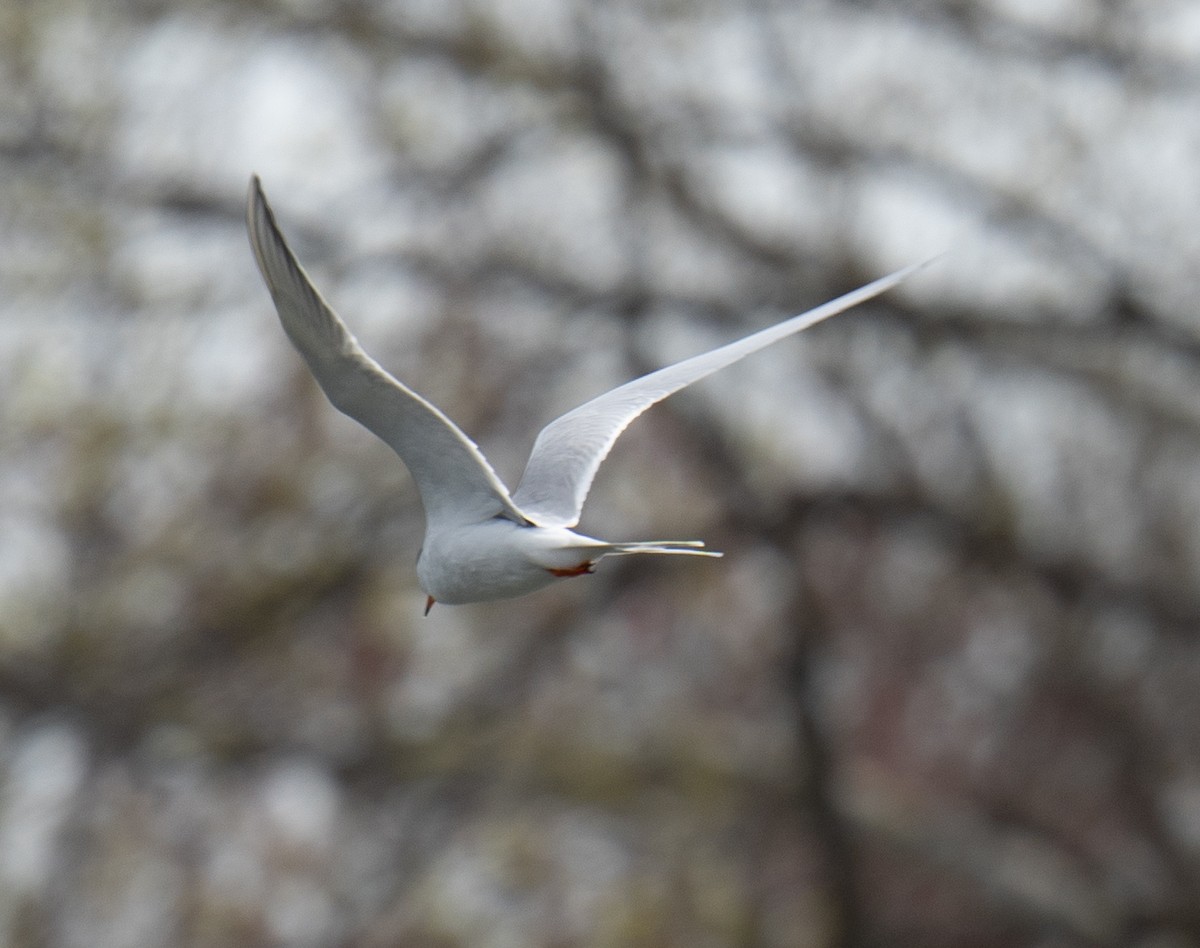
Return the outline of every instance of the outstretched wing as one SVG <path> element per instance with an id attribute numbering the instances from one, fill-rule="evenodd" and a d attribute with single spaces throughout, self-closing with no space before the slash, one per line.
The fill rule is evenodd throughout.
<path id="1" fill-rule="evenodd" d="M 559 417 L 544 428 L 537 437 L 521 481 L 512 496 L 518 506 L 540 524 L 568 527 L 575 525 L 597 470 L 622 431 L 647 408 L 686 386 L 769 345 L 885 292 L 925 265 L 928 261 L 902 269 L 799 315 L 737 341 L 645 375 L 597 397 Z"/>
<path id="2" fill-rule="evenodd" d="M 250 243 L 285 330 L 332 404 L 382 439 L 401 457 L 416 482 L 430 524 L 472 523 L 500 514 L 523 523 L 527 521 L 477 446 L 440 410 L 391 376 L 369 357 L 315 288 L 282 237 L 257 176 L 253 176 L 248 196 L 247 221 Z"/>

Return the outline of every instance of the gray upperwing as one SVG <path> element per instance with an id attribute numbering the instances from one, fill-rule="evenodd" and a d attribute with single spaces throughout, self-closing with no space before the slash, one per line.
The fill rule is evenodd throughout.
<path id="1" fill-rule="evenodd" d="M 333 405 L 382 439 L 400 456 L 415 480 L 429 523 L 471 523 L 501 514 L 522 523 L 526 520 L 477 446 L 440 410 L 391 376 L 366 354 L 333 310 L 325 302 L 294 257 L 276 223 L 256 175 L 251 182 L 247 207 L 247 223 L 251 246 L 286 333 Z"/>
<path id="2" fill-rule="evenodd" d="M 726 345 L 650 373 L 599 396 L 566 413 L 546 426 L 538 435 L 520 483 L 512 496 L 515 503 L 538 523 L 570 527 L 578 522 L 582 507 L 599 466 L 623 430 L 646 409 L 675 392 L 763 348 L 887 291 L 932 261 L 926 261 L 905 268 L 794 317 Z"/>

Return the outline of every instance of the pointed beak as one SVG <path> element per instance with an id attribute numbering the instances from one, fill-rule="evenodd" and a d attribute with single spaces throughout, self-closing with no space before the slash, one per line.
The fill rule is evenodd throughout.
<path id="1" fill-rule="evenodd" d="M 428 616 L 429 613 L 436 601 L 433 596 L 428 596 L 426 604 L 424 611 L 424 615 Z"/>

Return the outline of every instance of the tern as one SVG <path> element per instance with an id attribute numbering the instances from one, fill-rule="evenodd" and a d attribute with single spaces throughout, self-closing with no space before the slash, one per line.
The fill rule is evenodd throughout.
<path id="1" fill-rule="evenodd" d="M 643 554 L 722 556 L 699 540 L 607 542 L 573 531 L 599 466 L 625 428 L 649 407 L 691 384 L 759 350 L 889 290 L 926 264 L 911 265 L 815 308 L 733 342 L 649 373 L 590 400 L 549 423 L 538 435 L 518 487 L 510 493 L 476 444 L 437 407 L 390 375 L 368 355 L 312 283 L 284 239 L 256 174 L 251 178 L 247 204 L 247 225 L 251 247 L 284 329 L 332 405 L 367 428 L 398 453 L 414 479 L 426 515 L 426 532 L 417 563 L 418 580 L 426 598 L 425 615 L 435 603 L 456 604 L 512 598 L 537 590 L 561 578 L 593 573 L 598 560 L 614 555 Z"/>

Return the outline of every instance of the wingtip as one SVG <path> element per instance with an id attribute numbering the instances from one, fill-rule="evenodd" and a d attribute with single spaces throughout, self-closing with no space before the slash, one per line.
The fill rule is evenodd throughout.
<path id="1" fill-rule="evenodd" d="M 914 263 L 909 264 L 873 282 L 870 286 L 883 285 L 885 289 L 889 289 L 930 266 L 944 256 L 949 251 L 943 250 L 929 257 Z"/>
<path id="2" fill-rule="evenodd" d="M 921 261 L 910 266 L 909 270 L 914 273 L 927 268 L 947 256 L 950 252 L 949 248 L 945 248 L 935 253 Z"/>
<path id="3" fill-rule="evenodd" d="M 252 223 L 255 212 L 261 209 L 269 216 L 270 210 L 260 178 L 256 172 L 250 178 L 247 193 L 247 217 Z"/>
<path id="4" fill-rule="evenodd" d="M 869 285 L 878 289 L 870 295 L 875 296 L 894 288 L 918 273 L 931 266 L 949 253 L 949 250 L 941 250 L 935 254 L 920 261 L 908 265 L 882 278 Z"/>
<path id="5" fill-rule="evenodd" d="M 270 288 L 271 285 L 267 264 L 264 254 L 264 231 L 277 231 L 271 210 L 264 194 L 259 176 L 255 173 L 250 176 L 245 213 L 246 225 L 252 251 L 259 269 Z"/>
<path id="6" fill-rule="evenodd" d="M 274 297 L 278 280 L 272 276 L 271 257 L 281 257 L 285 266 L 296 270 L 300 268 L 277 222 L 272 208 L 266 196 L 259 176 L 255 173 L 251 175 L 247 198 L 246 213 L 246 224 L 252 250 L 261 273 Z"/>

